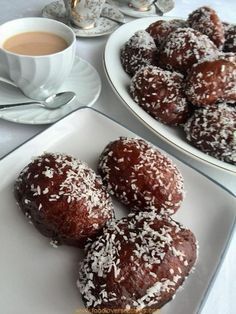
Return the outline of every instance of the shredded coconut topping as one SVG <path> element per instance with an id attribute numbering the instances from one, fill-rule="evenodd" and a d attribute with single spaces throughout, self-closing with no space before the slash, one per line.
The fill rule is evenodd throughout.
<path id="1" fill-rule="evenodd" d="M 139 104 L 142 108 L 156 119 L 164 123 L 171 125 L 177 125 L 185 121 L 188 110 L 188 106 L 186 98 L 183 91 L 183 77 L 180 73 L 167 71 L 157 67 L 149 65 L 138 70 L 131 80 L 130 87 L 130 93 L 135 102 Z"/>
<path id="2" fill-rule="evenodd" d="M 190 27 L 197 30 L 206 35 L 215 43 L 217 47 L 222 48 L 224 41 L 224 28 L 222 23 L 216 13 L 214 9 L 204 6 L 203 6 L 194 11 L 189 15 L 188 20 L 187 20 Z"/>
<path id="3" fill-rule="evenodd" d="M 85 163 L 71 156 L 63 154 L 47 153 L 47 154 L 37 157 L 33 162 L 35 166 L 37 164 L 41 173 L 35 180 L 35 183 L 43 177 L 50 179 L 57 178 L 59 184 L 53 187 L 53 194 L 50 194 L 49 201 L 55 201 L 66 198 L 68 203 L 83 201 L 88 208 L 90 216 L 97 215 L 97 211 L 95 214 L 92 210 L 98 206 L 101 210 L 101 214 L 105 216 L 110 215 L 111 200 L 106 195 L 105 188 L 102 188 L 102 182 L 100 177 Z M 48 182 L 48 186 L 44 186 L 43 191 L 39 185 L 35 186 L 33 183 L 31 186 L 31 190 L 34 196 L 48 197 L 48 193 L 52 190 L 50 184 L 50 180 L 46 180 L 43 182 Z M 30 169 L 27 166 L 22 172 L 18 180 L 21 180 L 22 175 Z M 28 176 L 30 176 L 29 172 Z"/>
<path id="4" fill-rule="evenodd" d="M 168 69 L 178 71 L 185 74 L 190 67 L 195 63 L 199 61 L 200 59 L 209 55 L 218 55 L 218 50 L 211 40 L 205 35 L 191 28 L 179 28 L 170 34 L 167 39 L 164 46 L 160 53 L 159 57 L 161 64 Z"/>
<path id="5" fill-rule="evenodd" d="M 231 163 L 236 164 L 236 109 L 224 103 L 208 108 L 203 108 L 196 110 L 194 114 L 188 121 L 185 125 L 184 129 L 186 133 L 187 139 L 189 141 L 198 148 L 204 152 L 215 157 L 216 158 Z"/>
<path id="6" fill-rule="evenodd" d="M 108 186 L 110 192 L 118 198 L 124 204 L 138 210 L 156 210 L 162 213 L 173 214 L 176 209 L 180 206 L 183 196 L 183 179 L 181 174 L 171 160 L 166 156 L 162 154 L 151 145 L 141 139 L 122 137 L 111 143 L 106 147 L 101 156 L 98 168 L 104 181 Z M 122 157 L 124 162 L 116 162 Z"/>
<path id="7" fill-rule="evenodd" d="M 19 204 L 23 211 L 28 213 L 32 217 L 32 221 L 38 228 L 42 233 L 61 243 L 68 241 L 76 241 L 76 245 L 81 243 L 101 229 L 106 222 L 114 216 L 112 201 L 102 182 L 101 177 L 97 175 L 87 164 L 69 155 L 53 153 L 48 153 L 35 158 L 20 174 L 16 182 L 15 187 L 18 197 Z"/>
<path id="8" fill-rule="evenodd" d="M 157 49 L 153 38 L 149 34 L 147 31 L 142 30 L 135 33 L 124 45 L 121 49 L 121 55 L 120 53 L 121 60 L 122 66 L 123 64 L 124 69 L 129 75 L 133 76 L 135 72 L 143 66 L 150 64 L 156 64 L 156 55 Z"/>
<path id="9" fill-rule="evenodd" d="M 87 307 L 95 308 L 101 306 L 106 309 L 106 304 L 111 306 L 112 301 L 123 306 L 127 309 L 134 309 L 139 310 L 152 305 L 156 305 L 162 297 L 163 293 L 169 293 L 174 294 L 177 287 L 182 282 L 183 278 L 180 274 L 181 272 L 188 273 L 191 268 L 188 264 L 185 254 L 174 245 L 186 240 L 181 234 L 184 229 L 181 225 L 169 218 L 164 219 L 153 212 L 148 213 L 140 212 L 137 214 L 130 214 L 129 216 L 118 221 L 113 221 L 103 230 L 103 234 L 90 246 L 82 263 L 80 268 L 79 279 L 77 283 Z M 144 274 L 146 283 L 151 280 L 142 297 L 138 296 L 135 291 L 127 291 L 126 285 L 133 281 L 139 272 Z M 178 268 L 169 270 L 166 278 L 160 278 L 159 269 L 165 258 L 166 254 L 170 254 L 170 251 L 177 259 Z M 116 284 L 110 284 L 113 280 L 123 288 L 125 292 L 121 300 Z"/>
<path id="10" fill-rule="evenodd" d="M 186 79 L 186 89 L 185 91 L 188 98 L 192 103 L 198 106 L 207 105 L 205 106 L 213 105 L 221 101 L 225 101 L 234 103 L 236 100 L 236 58 L 235 54 L 231 53 L 227 53 L 225 54 L 219 54 L 217 57 L 211 56 L 204 58 L 194 65 L 190 71 Z"/>

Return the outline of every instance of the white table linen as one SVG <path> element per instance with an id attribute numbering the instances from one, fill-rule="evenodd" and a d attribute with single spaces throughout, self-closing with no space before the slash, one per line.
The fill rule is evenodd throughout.
<path id="1" fill-rule="evenodd" d="M 94 107 L 123 124 L 136 133 L 189 164 L 217 182 L 236 195 L 236 176 L 228 174 L 210 167 L 188 157 L 169 146 L 157 137 L 135 118 L 121 102 L 111 88 L 107 80 L 103 69 L 102 58 L 105 46 L 108 36 L 93 38 L 78 38 L 77 43 L 77 51 L 78 55 L 89 62 L 96 68 L 100 75 L 102 82 L 102 91 L 100 96 Z M 229 250 L 202 312 L 202 314 L 236 314 L 236 234 L 234 234 Z M 0 119 L 0 158 L 4 157 L 9 152 L 36 134 L 47 128 L 50 125 L 33 125 L 17 124 Z M 183 17 L 187 17 L 188 13 L 202 5 L 210 5 L 217 11 L 222 20 L 236 23 L 236 0 L 230 0 L 226 1 L 220 0 L 211 1 L 193 0 L 175 0 L 175 8 L 166 14 L 170 16 Z M 47 4 L 52 0 L 32 0 L 28 1 L 24 0 L 19 1 L 15 0 L 0 0 L 0 23 L 16 18 L 27 16 L 40 16 L 42 8 Z M 182 313 L 185 314 L 193 314 L 191 313 Z"/>

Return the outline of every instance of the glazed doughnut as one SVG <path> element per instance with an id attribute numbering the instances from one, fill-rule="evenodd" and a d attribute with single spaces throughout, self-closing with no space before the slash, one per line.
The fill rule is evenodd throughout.
<path id="1" fill-rule="evenodd" d="M 130 88 L 131 97 L 132 97 L 134 101 L 148 113 L 157 120 L 168 125 L 177 125 L 185 123 L 190 114 L 190 110 L 183 89 L 183 75 L 176 72 L 172 72 L 153 66 L 147 66 L 140 69 L 133 77 L 131 81 Z"/>
<path id="2" fill-rule="evenodd" d="M 124 45 L 121 49 L 120 55 L 121 63 L 125 72 L 132 76 L 134 75 L 137 70 L 146 65 L 151 64 L 156 65 L 156 55 L 157 51 L 156 46 L 154 40 L 145 30 L 141 30 L 136 32 Z"/>
<path id="3" fill-rule="evenodd" d="M 191 28 L 195 29 L 202 33 L 206 35 L 213 41 L 216 46 L 217 47 L 221 49 L 223 46 L 225 40 L 224 33 L 224 27 L 221 21 L 216 12 L 212 8 L 205 6 L 203 6 L 192 12 L 189 16 L 187 20 L 187 22 Z"/>
<path id="4" fill-rule="evenodd" d="M 113 219 L 113 208 L 110 197 L 102 184 L 101 178 L 86 164 L 68 155 L 52 153 L 47 153 L 36 158 L 27 166 L 22 171 L 16 181 L 15 186 L 15 196 L 23 213 L 31 220 L 34 225 L 43 235 L 52 239 L 54 245 L 67 244 L 82 247 L 88 239 L 97 235 L 108 220 Z"/>
<path id="5" fill-rule="evenodd" d="M 182 284 L 192 269 L 197 257 L 197 247 L 195 237 L 191 231 L 186 229 L 178 223 L 168 217 L 163 218 L 152 212 L 149 213 L 142 212 L 131 215 L 118 221 L 114 221 L 104 228 L 103 233 L 99 238 L 89 246 L 84 259 L 80 266 L 79 279 L 77 282 L 79 288 L 85 305 L 91 312 L 106 313 L 151 313 L 160 308 L 174 297 L 177 290 Z"/>
<path id="6" fill-rule="evenodd" d="M 104 184 L 108 187 L 108 191 L 113 195 L 121 202 L 134 211 L 148 211 L 152 210 L 162 214 L 172 214 L 177 211 L 183 199 L 183 179 L 181 174 L 177 168 L 171 160 L 145 141 L 141 139 L 123 137 L 120 138 L 108 144 L 102 153 L 99 161 L 98 170 L 103 180 Z"/>
<path id="7" fill-rule="evenodd" d="M 186 133 L 186 137 L 188 141 L 203 152 L 223 161 L 234 164 L 236 165 L 236 143 L 235 139 L 236 129 L 236 108 L 228 105 L 224 103 L 217 105 L 206 108 L 201 108 L 195 111 L 192 117 L 186 122 L 184 129 Z"/>
<path id="8" fill-rule="evenodd" d="M 168 36 L 165 43 L 159 53 L 158 58 L 158 63 L 160 67 L 171 70 L 186 74 L 189 69 L 202 58 L 210 55 L 214 55 L 218 54 L 218 50 L 211 40 L 207 36 L 202 34 L 196 30 L 189 28 L 179 28 Z"/>
<path id="9" fill-rule="evenodd" d="M 188 99 L 191 103 L 197 106 L 210 106 L 222 101 L 236 103 L 236 55 L 232 53 L 228 53 L 226 54 L 222 54 L 215 57 L 203 59 L 193 66 L 186 78 L 186 85 L 185 92 Z"/>

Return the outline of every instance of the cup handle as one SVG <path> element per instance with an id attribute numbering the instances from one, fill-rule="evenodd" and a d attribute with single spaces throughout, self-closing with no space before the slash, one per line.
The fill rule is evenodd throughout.
<path id="1" fill-rule="evenodd" d="M 69 0 L 63 0 L 64 2 L 65 9 L 66 13 L 66 24 L 70 25 L 70 21 L 72 13 L 73 12 L 75 12 L 76 6 L 78 2 L 79 4 L 80 0 L 73 0 L 67 1 Z"/>
<path id="2" fill-rule="evenodd" d="M 72 10 L 76 8 L 77 2 L 81 1 L 79 0 L 71 0 L 71 6 Z"/>

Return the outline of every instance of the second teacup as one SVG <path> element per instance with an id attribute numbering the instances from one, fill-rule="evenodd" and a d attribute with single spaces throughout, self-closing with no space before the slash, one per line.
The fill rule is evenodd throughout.
<path id="1" fill-rule="evenodd" d="M 64 0 L 67 15 L 69 20 L 72 22 L 77 26 L 84 29 L 90 29 L 95 27 L 98 20 L 101 14 L 102 9 L 105 2 L 105 0 Z"/>
<path id="2" fill-rule="evenodd" d="M 150 9 L 150 7 L 154 1 L 152 0 L 130 0 L 129 3 L 134 9 L 141 11 L 146 11 Z"/>

